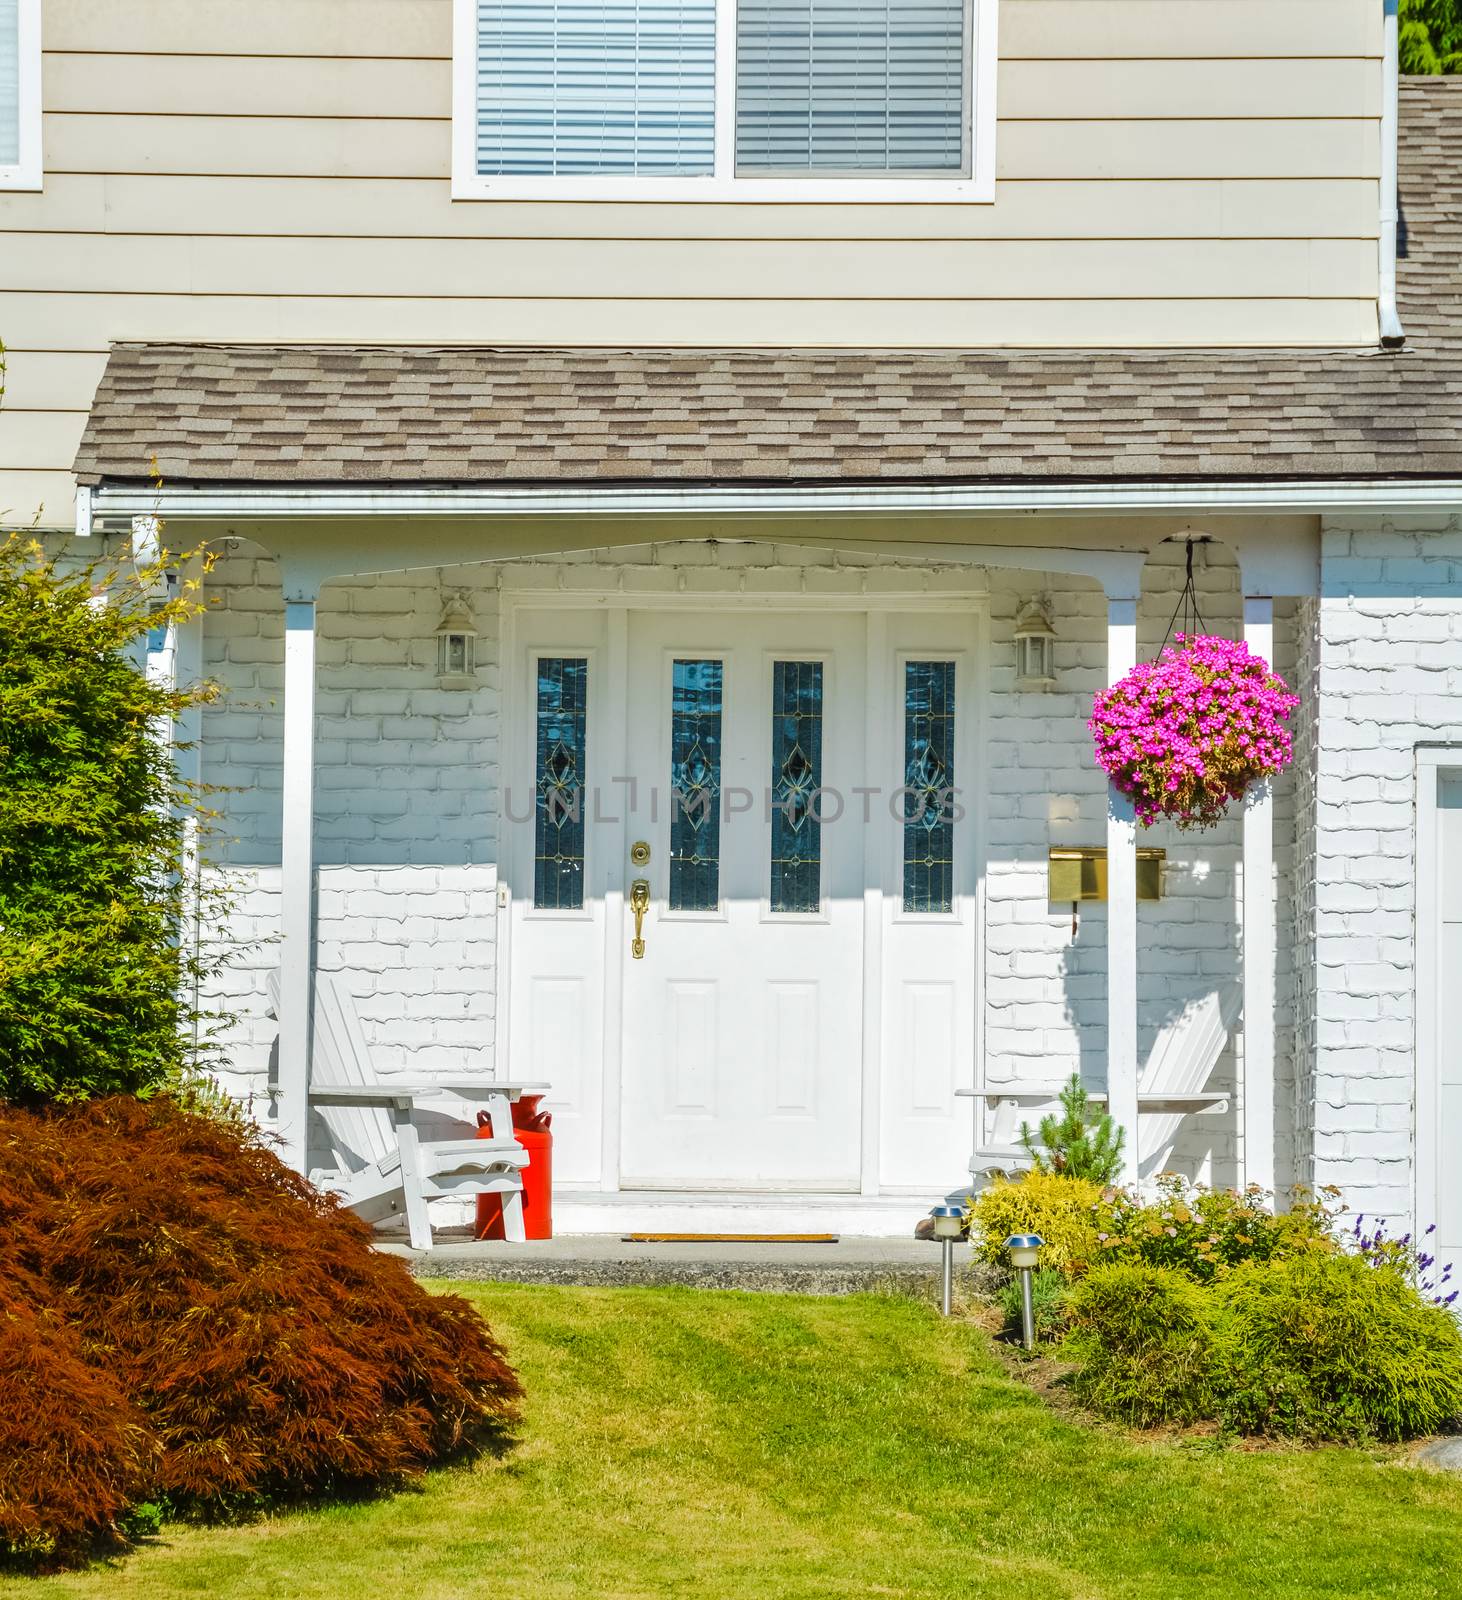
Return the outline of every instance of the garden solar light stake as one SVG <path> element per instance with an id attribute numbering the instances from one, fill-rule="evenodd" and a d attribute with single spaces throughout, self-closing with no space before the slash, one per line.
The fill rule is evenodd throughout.
<path id="1" fill-rule="evenodd" d="M 1006 1240 L 1012 1267 L 1019 1271 L 1021 1276 L 1022 1342 L 1025 1349 L 1034 1348 L 1034 1321 L 1032 1295 L 1032 1271 L 1038 1264 L 1040 1250 L 1044 1242 L 1041 1236 L 1034 1234 L 1016 1234 Z"/>
<path id="2" fill-rule="evenodd" d="M 941 1308 L 943 1316 L 949 1317 L 952 1307 L 953 1245 L 963 1232 L 963 1208 L 945 1204 L 933 1207 L 930 1214 L 933 1220 L 933 1236 L 940 1242 L 942 1255 Z"/>

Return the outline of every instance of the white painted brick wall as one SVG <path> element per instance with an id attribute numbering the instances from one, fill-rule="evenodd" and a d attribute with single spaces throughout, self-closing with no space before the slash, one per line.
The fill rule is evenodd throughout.
<path id="1" fill-rule="evenodd" d="M 498 730 L 497 573 L 489 566 L 390 575 L 325 587 L 318 608 L 316 824 L 318 961 L 321 969 L 342 974 L 356 1000 L 368 1042 L 381 1069 L 454 1070 L 490 1061 L 495 1019 L 496 802 L 493 786 Z M 205 625 L 205 669 L 226 691 L 203 719 L 203 778 L 228 790 L 216 800 L 224 819 L 212 854 L 229 874 L 239 900 L 234 930 L 254 946 L 221 981 L 220 992 L 239 1018 L 227 1038 L 230 1088 L 259 1089 L 276 1029 L 266 1013 L 265 979 L 277 956 L 279 891 L 283 628 L 278 576 L 272 561 L 241 541 L 210 575 L 209 593 L 218 600 Z M 467 593 L 477 621 L 477 688 L 465 691 L 438 687 L 436 630 L 447 591 Z"/>
<path id="2" fill-rule="evenodd" d="M 1051 574 L 992 573 L 986 1057 L 989 1082 L 1059 1079 L 1078 1069 L 1092 1086 L 1106 1082 L 1106 907 L 1083 905 L 1073 940 L 1070 906 L 1050 906 L 1045 898 L 1048 845 L 1105 844 L 1106 783 L 1094 760 L 1086 724 L 1093 694 L 1106 684 L 1106 601 L 1096 584 Z M 1139 843 L 1168 850 L 1165 899 L 1139 907 L 1139 1058 L 1144 1059 L 1160 1026 L 1190 1001 L 1241 981 L 1237 938 L 1241 827 L 1237 816 L 1215 829 L 1190 833 L 1162 823 L 1142 832 Z M 1053 597 L 1058 690 L 1044 692 L 1015 691 L 1014 617 L 1028 598 L 1043 589 Z M 1182 1132 L 1171 1165 L 1205 1181 L 1233 1182 L 1238 1168 L 1237 1105 L 1225 1117 L 1193 1119 Z M 1152 657 L 1165 639 L 1183 582 L 1183 547 L 1164 544 L 1147 561 L 1139 619 L 1139 657 Z M 1194 565 L 1204 621 L 1209 630 L 1237 638 L 1242 614 L 1237 567 L 1223 545 L 1198 550 Z M 1291 952 L 1281 935 L 1277 1055 L 1279 1182 L 1286 1185 L 1293 1162 Z M 1276 786 L 1276 866 L 1282 923 L 1286 920 L 1293 855 L 1293 783 L 1288 776 Z M 1287 611 L 1276 622 L 1276 666 L 1292 673 L 1293 631 Z M 1212 1082 L 1218 1089 L 1237 1086 L 1242 1039 L 1220 1061 Z"/>
<path id="3" fill-rule="evenodd" d="M 1313 1081 L 1313 1134 L 1306 1162 L 1315 1182 L 1339 1184 L 1353 1208 L 1411 1223 L 1415 1005 L 1414 987 L 1415 753 L 1418 744 L 1462 744 L 1462 527 L 1455 518 L 1408 518 L 1405 522 L 1333 518 L 1322 533 L 1322 597 L 1315 607 L 1318 723 L 1314 805 L 1313 1020 L 1300 1052 L 1303 1073 Z"/>

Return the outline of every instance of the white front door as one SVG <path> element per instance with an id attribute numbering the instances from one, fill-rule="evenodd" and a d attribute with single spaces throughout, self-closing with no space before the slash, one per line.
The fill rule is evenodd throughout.
<path id="1" fill-rule="evenodd" d="M 568 1183 L 624 1188 L 936 1193 L 962 1179 L 971 1146 L 971 1105 L 954 1094 L 975 1081 L 977 846 L 974 617 L 914 610 L 881 614 L 780 605 L 634 609 L 519 610 L 514 622 L 505 878 L 510 900 L 505 1071 L 554 1083 L 556 1177 Z M 636 947 L 635 883 L 646 886 Z"/>
<path id="2" fill-rule="evenodd" d="M 862 626 L 847 616 L 652 613 L 635 618 L 630 641 L 628 771 L 640 789 L 632 827 L 650 860 L 631 872 L 650 886 L 642 956 L 625 965 L 621 1181 L 627 1186 L 859 1189 L 862 1080 L 863 843 L 860 828 L 832 822 L 826 796 L 850 793 L 864 774 Z"/>

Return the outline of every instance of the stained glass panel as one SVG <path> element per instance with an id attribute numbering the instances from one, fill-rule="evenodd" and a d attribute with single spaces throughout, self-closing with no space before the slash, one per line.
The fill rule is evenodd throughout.
<path id="1" fill-rule="evenodd" d="M 910 661 L 905 670 L 903 907 L 908 912 L 948 913 L 952 911 L 955 791 L 954 760 L 955 714 L 955 663 L 951 661 Z"/>
<path id="2" fill-rule="evenodd" d="M 772 798 L 770 907 L 773 912 L 804 913 L 821 909 L 821 825 L 815 809 L 815 798 L 822 781 L 823 670 L 820 662 L 778 661 L 773 665 L 771 794 Z"/>
<path id="3" fill-rule="evenodd" d="M 721 792 L 723 664 L 720 660 L 674 660 L 672 683 L 670 853 L 668 902 L 670 910 L 713 911 L 719 906 L 720 796 Z"/>
<path id="4" fill-rule="evenodd" d="M 538 661 L 535 781 L 535 840 L 534 903 L 537 908 L 560 910 L 582 908 L 584 901 L 584 777 L 585 773 L 588 661 L 581 658 L 543 658 Z"/>

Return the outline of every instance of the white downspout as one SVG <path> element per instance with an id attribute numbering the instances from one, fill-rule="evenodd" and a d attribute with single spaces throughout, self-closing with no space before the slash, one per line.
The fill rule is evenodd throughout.
<path id="1" fill-rule="evenodd" d="M 1382 347 L 1396 349 L 1405 344 L 1405 333 L 1400 321 L 1397 305 L 1398 180 L 1399 38 L 1398 0 L 1383 0 L 1383 71 L 1381 127 L 1380 236 L 1379 242 L 1380 266 L 1378 306 L 1380 339 Z"/>

